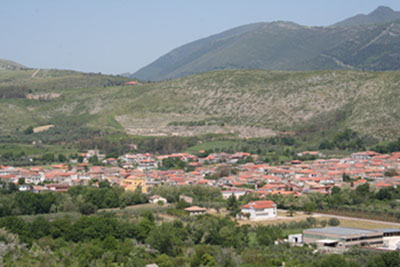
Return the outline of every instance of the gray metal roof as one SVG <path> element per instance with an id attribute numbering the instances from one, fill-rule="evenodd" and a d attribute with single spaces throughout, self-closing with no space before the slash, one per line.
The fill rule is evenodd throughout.
<path id="1" fill-rule="evenodd" d="M 396 233 L 400 232 L 400 229 L 396 228 L 385 228 L 381 229 L 376 229 L 377 231 L 385 233 Z"/>
<path id="2" fill-rule="evenodd" d="M 325 234 L 332 234 L 342 236 L 356 235 L 369 234 L 378 232 L 379 231 L 360 229 L 355 228 L 337 227 L 327 227 L 323 228 L 316 228 L 306 229 L 307 231 L 311 231 L 320 233 Z"/>

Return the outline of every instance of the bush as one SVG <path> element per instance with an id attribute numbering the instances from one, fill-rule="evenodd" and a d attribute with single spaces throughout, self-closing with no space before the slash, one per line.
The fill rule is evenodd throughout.
<path id="1" fill-rule="evenodd" d="M 80 213 L 84 215 L 88 215 L 93 214 L 96 212 L 96 207 L 90 203 L 85 203 L 81 205 L 79 209 Z"/>
<path id="2" fill-rule="evenodd" d="M 340 225 L 340 221 L 336 218 L 330 218 L 328 222 L 329 225 L 332 226 L 336 226 Z"/>

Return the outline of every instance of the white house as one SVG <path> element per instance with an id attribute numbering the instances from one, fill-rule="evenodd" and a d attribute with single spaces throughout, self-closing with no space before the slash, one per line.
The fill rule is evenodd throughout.
<path id="1" fill-rule="evenodd" d="M 242 196 L 246 195 L 246 190 L 242 189 L 232 189 L 228 190 L 225 190 L 221 192 L 222 196 L 224 199 L 228 199 L 229 197 L 233 195 L 236 199 L 238 199 Z"/>
<path id="2" fill-rule="evenodd" d="M 165 204 L 167 203 L 167 199 L 164 198 L 158 195 L 155 195 L 149 198 L 149 202 L 154 204 L 158 204 L 160 200 L 163 204 Z"/>
<path id="3" fill-rule="evenodd" d="M 277 205 L 273 201 L 265 200 L 263 201 L 254 201 L 250 202 L 242 207 L 241 214 L 242 212 L 242 218 L 247 218 L 254 221 L 257 220 L 262 220 L 274 218 L 277 216 Z"/>
<path id="4" fill-rule="evenodd" d="M 190 216 L 198 215 L 202 215 L 206 213 L 206 209 L 204 208 L 202 208 L 197 206 L 193 206 L 191 207 L 183 209 L 188 212 L 189 212 Z"/>

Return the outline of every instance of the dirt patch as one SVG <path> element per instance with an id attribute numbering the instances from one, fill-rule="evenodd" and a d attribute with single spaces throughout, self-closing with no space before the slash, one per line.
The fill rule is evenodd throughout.
<path id="1" fill-rule="evenodd" d="M 216 134 L 232 134 L 236 136 L 244 138 L 265 137 L 272 137 L 277 135 L 273 130 L 253 127 L 237 126 L 195 126 L 191 127 L 187 126 L 160 126 L 158 127 L 144 127 L 126 128 L 127 134 L 146 136 L 193 136 L 209 134 L 211 133 Z"/>
<path id="2" fill-rule="evenodd" d="M 128 134 L 144 136 L 194 136 L 210 134 L 210 133 L 217 134 L 231 134 L 243 138 L 267 137 L 271 137 L 275 136 L 279 133 L 267 128 L 253 127 L 248 126 L 226 125 L 222 126 L 218 125 L 192 126 L 178 126 L 168 125 L 169 122 L 182 120 L 185 116 L 174 114 L 158 114 L 158 116 L 154 114 L 154 115 L 150 117 L 134 118 L 126 116 L 116 116 L 116 120 L 123 126 Z M 194 117 L 193 120 L 199 120 L 204 119 L 204 117 Z"/>
<path id="3" fill-rule="evenodd" d="M 48 93 L 44 94 L 26 94 L 25 98 L 27 99 L 36 100 L 49 100 L 57 98 L 61 96 L 61 94 L 53 93 Z"/>
<path id="4" fill-rule="evenodd" d="M 55 125 L 44 125 L 46 126 L 43 126 L 35 127 L 33 130 L 34 134 L 35 133 L 43 132 L 49 130 L 51 128 L 55 127 Z"/>

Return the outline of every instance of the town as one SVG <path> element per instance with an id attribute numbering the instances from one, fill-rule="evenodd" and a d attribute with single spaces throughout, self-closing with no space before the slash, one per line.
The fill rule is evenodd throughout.
<path id="1" fill-rule="evenodd" d="M 112 185 L 117 185 L 130 192 L 140 192 L 149 195 L 149 202 L 162 205 L 168 203 L 166 198 L 151 193 L 153 188 L 162 185 L 177 186 L 194 185 L 219 188 L 223 199 L 239 199 L 247 195 L 257 196 L 258 199 L 263 199 L 273 196 L 291 196 L 295 198 L 312 193 L 331 194 L 334 188 L 348 188 L 355 190 L 360 186 L 368 183 L 374 191 L 386 188 L 396 188 L 400 181 L 400 153 L 382 154 L 371 151 L 357 152 L 343 158 L 328 158 L 319 151 L 305 151 L 298 154 L 299 157 L 313 156 L 316 160 L 293 160 L 277 167 L 258 161 L 258 156 L 243 152 L 231 153 L 215 153 L 206 155 L 200 150 L 201 157 L 186 153 L 179 153 L 166 155 L 142 154 L 126 154 L 117 158 L 106 158 L 96 150 L 91 150 L 80 155 L 80 160 L 71 160 L 66 164 L 58 164 L 50 166 L 37 166 L 21 168 L 9 166 L 1 166 L 0 177 L 3 182 L 15 184 L 19 191 L 44 192 L 67 192 L 70 187 L 79 185 L 97 187 L 104 181 Z M 289 235 L 286 241 L 294 245 L 314 243 L 320 251 L 331 252 L 343 251 L 355 246 L 362 246 L 380 248 L 387 250 L 398 250 L 400 240 L 400 228 L 384 228 L 375 230 L 340 227 L 323 227 L 319 228 L 304 229 L 303 233 Z M 270 200 L 256 200 L 242 206 L 236 215 L 236 219 L 260 222 L 278 218 L 277 204 Z M 190 206 L 184 209 L 189 215 L 199 215 L 207 213 L 206 207 Z M 192 197 L 181 196 L 189 206 L 192 202 Z M 92 156 L 96 158 L 100 166 L 90 164 Z"/>
<path id="2" fill-rule="evenodd" d="M 39 192 L 48 190 L 62 192 L 75 185 L 88 185 L 92 181 L 98 182 L 106 180 L 112 184 L 120 185 L 129 191 L 135 191 L 139 186 L 144 193 L 149 192 L 149 188 L 162 184 L 176 185 L 199 184 L 221 188 L 224 199 L 233 194 L 236 198 L 248 193 L 254 193 L 263 196 L 270 194 L 299 196 L 306 193 L 318 192 L 324 194 L 330 194 L 333 187 L 342 187 L 347 185 L 354 189 L 367 182 L 377 189 L 396 186 L 400 183 L 400 152 L 389 154 L 381 154 L 371 151 L 353 153 L 349 157 L 325 159 L 323 154 L 317 151 L 307 151 L 299 153 L 299 156 L 310 155 L 316 155 L 319 159 L 308 161 L 293 160 L 283 165 L 271 166 L 266 163 L 258 163 L 258 156 L 242 152 L 232 154 L 222 153 L 211 154 L 201 158 L 197 156 L 185 153 L 180 153 L 157 156 L 149 153 L 141 154 L 128 154 L 115 158 L 105 158 L 95 150 L 82 154 L 83 162 L 72 160 L 67 164 L 58 164 L 50 166 L 39 166 L 20 168 L 9 166 L 1 166 L 0 177 L 2 181 L 18 184 L 20 191 L 28 191 Z M 92 166 L 89 162 L 90 158 L 95 156 L 99 158 L 103 166 Z"/>

